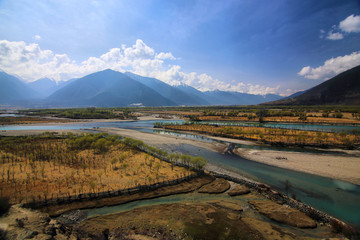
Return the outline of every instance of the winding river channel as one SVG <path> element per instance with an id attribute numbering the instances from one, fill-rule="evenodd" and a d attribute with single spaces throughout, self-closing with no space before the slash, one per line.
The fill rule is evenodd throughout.
<path id="1" fill-rule="evenodd" d="M 169 150 L 197 156 L 202 156 L 210 163 L 243 175 L 247 177 L 267 184 L 279 191 L 285 193 L 285 181 L 289 182 L 288 194 L 295 194 L 297 199 L 346 222 L 360 226 L 360 186 L 342 181 L 276 167 L 248 160 L 238 156 L 234 156 L 226 155 L 208 150 L 200 147 L 186 144 L 177 145 L 175 141 L 173 145 L 166 145 Z M 0 126 L 0 131 L 17 130 L 34 130 L 89 129 L 96 130 L 97 128 L 110 127 L 129 129 L 145 132 L 174 135 L 177 137 L 186 138 L 198 141 L 211 142 L 217 141 L 210 138 L 195 134 L 182 133 L 171 131 L 166 131 L 152 128 L 154 121 L 125 121 L 121 122 L 92 122 L 80 124 L 48 125 L 6 125 Z M 271 150 L 302 152 L 308 152 L 326 154 L 338 154 L 330 151 L 302 148 L 285 148 L 268 146 L 250 145 L 239 145 L 236 147 Z M 315 129 L 309 129 L 306 125 L 293 124 L 293 129 L 299 129 L 314 130 L 329 131 L 335 127 L 336 132 L 355 130 L 360 130 L 360 126 L 339 126 L 317 125 L 310 125 Z M 181 121 L 168 121 L 171 122 L 183 122 Z M 156 199 L 151 202 L 156 204 Z M 275 128 L 282 124 L 276 124 Z M 285 128 L 291 128 L 288 124 Z M 177 202 L 179 198 L 175 198 Z"/>

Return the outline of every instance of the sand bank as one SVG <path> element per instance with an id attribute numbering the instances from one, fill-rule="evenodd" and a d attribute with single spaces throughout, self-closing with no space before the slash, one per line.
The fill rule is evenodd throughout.
<path id="1" fill-rule="evenodd" d="M 360 185 L 360 158 L 357 150 L 348 155 L 338 155 L 303 153 L 278 151 L 262 150 L 237 149 L 237 154 L 247 159 L 270 165 L 288 169 L 322 176 L 345 181 L 355 184 Z"/>
<path id="2" fill-rule="evenodd" d="M 116 128 L 102 128 L 98 131 L 106 132 L 112 134 L 116 134 L 137 139 L 142 141 L 147 144 L 154 145 L 159 147 L 168 145 L 168 146 L 176 144 L 176 145 L 183 144 L 187 144 L 201 147 L 209 150 L 216 151 L 221 151 L 225 145 L 220 143 L 208 143 L 184 138 L 180 138 L 175 136 L 158 134 L 141 132 L 136 130 Z"/>

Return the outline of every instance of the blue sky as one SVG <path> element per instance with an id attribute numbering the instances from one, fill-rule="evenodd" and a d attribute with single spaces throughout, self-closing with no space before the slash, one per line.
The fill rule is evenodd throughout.
<path id="1" fill-rule="evenodd" d="M 108 68 L 120 71 L 132 71 L 139 74 L 157 78 L 171 84 L 187 84 L 202 90 L 211 90 L 218 89 L 253 93 L 258 94 L 273 93 L 285 95 L 314 86 L 343 71 L 360 64 L 360 2 L 356 0 L 276 0 L 272 1 L 260 0 L 225 0 L 221 1 L 201 0 L 184 0 L 162 1 L 158 0 L 100 1 L 42 1 L 0 0 L 0 69 L 20 77 L 27 81 L 32 81 L 42 77 L 50 77 L 56 80 L 66 80 L 73 77 L 80 77 L 93 72 Z"/>

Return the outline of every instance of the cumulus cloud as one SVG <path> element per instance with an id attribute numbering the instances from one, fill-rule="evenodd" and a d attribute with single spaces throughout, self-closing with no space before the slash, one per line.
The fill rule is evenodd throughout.
<path id="1" fill-rule="evenodd" d="M 209 75 L 204 73 L 198 74 L 195 72 L 187 73 L 183 72 L 179 65 L 174 65 L 169 69 L 165 71 L 152 72 L 151 76 L 162 80 L 167 83 L 171 85 L 178 85 L 185 84 L 193 87 L 201 91 L 211 91 L 213 90 L 230 91 L 246 93 L 262 95 L 269 94 L 274 94 L 287 95 L 287 93 L 282 93 L 279 86 L 275 87 L 271 87 L 259 85 L 254 85 L 249 83 L 245 83 L 239 82 L 234 84 L 226 83 L 217 79 L 215 79 Z"/>
<path id="2" fill-rule="evenodd" d="M 339 27 L 341 30 L 348 33 L 355 32 L 355 33 L 360 32 L 360 16 L 352 15 L 351 15 L 347 17 L 347 18 L 340 22 Z"/>
<path id="3" fill-rule="evenodd" d="M 148 46 L 139 38 L 135 44 L 129 47 L 123 45 L 119 48 L 113 48 L 99 57 L 91 57 L 79 63 L 70 59 L 67 54 L 57 54 L 50 50 L 44 50 L 36 43 L 30 43 L 0 40 L 0 68 L 6 72 L 19 76 L 25 80 L 30 81 L 45 77 L 53 78 L 58 81 L 77 77 L 81 77 L 91 73 L 109 68 L 118 71 L 130 71 L 143 76 L 154 77 L 159 79 L 171 85 L 186 84 L 202 91 L 213 90 L 218 90 L 242 92 L 256 94 L 280 93 L 279 87 L 271 87 L 241 83 L 229 84 L 214 78 L 204 72 L 199 74 L 195 72 L 187 73 L 183 71 L 179 65 L 163 64 L 167 61 L 173 61 L 177 59 L 169 52 L 157 52 L 152 48 Z"/>
<path id="4" fill-rule="evenodd" d="M 33 38 L 36 40 L 40 40 L 41 38 L 41 36 L 39 35 L 35 35 Z"/>
<path id="5" fill-rule="evenodd" d="M 340 40 L 344 38 L 344 34 L 347 33 L 356 33 L 360 32 L 360 16 L 352 15 L 351 15 L 339 23 L 339 25 L 336 25 L 332 26 L 332 30 L 329 31 L 326 37 L 326 39 L 331 40 Z M 320 38 L 324 38 L 324 34 L 325 32 L 324 30 L 320 30 Z"/>
<path id="6" fill-rule="evenodd" d="M 351 54 L 343 56 L 340 56 L 326 60 L 323 65 L 315 68 L 313 68 L 309 66 L 303 67 L 297 75 L 302 76 L 309 79 L 324 80 L 328 79 L 342 72 L 352 68 L 356 66 L 360 65 L 360 51 L 358 51 Z"/>
<path id="7" fill-rule="evenodd" d="M 343 35 L 342 33 L 330 31 L 327 36 L 326 38 L 330 40 L 339 40 L 343 39 Z"/>
<path id="8" fill-rule="evenodd" d="M 331 40 L 339 40 L 343 39 L 345 34 L 352 33 L 359 33 L 360 31 L 360 16 L 357 16 L 352 14 L 342 21 L 337 25 L 333 25 L 331 30 L 325 35 L 325 30 L 321 29 L 320 32 L 320 38 L 322 38 L 322 39 L 326 36 L 326 39 Z"/>

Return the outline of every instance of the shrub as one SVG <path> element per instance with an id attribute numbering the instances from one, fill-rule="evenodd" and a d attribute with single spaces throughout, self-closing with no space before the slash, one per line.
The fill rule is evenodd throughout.
<path id="1" fill-rule="evenodd" d="M 337 233 L 338 233 L 342 232 L 343 228 L 343 224 L 340 222 L 336 220 L 332 219 L 330 222 L 330 224 L 332 232 Z"/>
<path id="2" fill-rule="evenodd" d="M 7 213 L 11 206 L 11 204 L 9 202 L 9 197 L 4 197 L 0 198 L 0 216 Z"/>
<path id="3" fill-rule="evenodd" d="M 4 239 L 4 240 L 8 239 L 7 236 L 7 232 L 4 230 L 0 228 L 0 239 Z"/>

